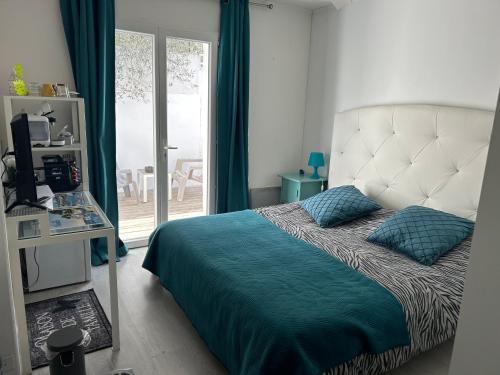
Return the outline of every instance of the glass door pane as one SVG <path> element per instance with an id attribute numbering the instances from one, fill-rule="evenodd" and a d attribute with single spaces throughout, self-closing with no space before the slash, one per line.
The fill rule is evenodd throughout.
<path id="1" fill-rule="evenodd" d="M 168 170 L 168 220 L 172 220 L 203 215 L 207 215 L 208 193 L 207 175 L 208 157 L 209 97 L 210 73 L 210 43 L 180 38 L 174 38 L 166 37 L 167 130 Z"/>
<path id="2" fill-rule="evenodd" d="M 143 246 L 156 225 L 155 160 L 155 130 L 154 59 L 154 35 L 120 30 L 116 30 L 116 139 L 117 165 L 116 172 L 118 188 L 119 222 L 120 237 L 131 246 Z"/>

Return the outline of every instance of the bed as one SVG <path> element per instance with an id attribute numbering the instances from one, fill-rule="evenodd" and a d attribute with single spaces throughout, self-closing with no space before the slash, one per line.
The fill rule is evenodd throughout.
<path id="1" fill-rule="evenodd" d="M 160 281 L 173 295 L 211 350 L 233 374 L 378 374 L 397 367 L 422 352 L 430 349 L 453 336 L 456 328 L 470 248 L 470 237 L 429 267 L 422 265 L 396 252 L 366 241 L 368 235 L 397 210 L 415 204 L 433 208 L 475 221 L 493 119 L 493 112 L 461 108 L 420 105 L 396 105 L 361 108 L 337 114 L 334 126 L 328 187 L 354 185 L 365 194 L 380 203 L 384 208 L 370 215 L 333 228 L 320 228 L 299 204 L 288 204 L 235 213 L 176 221 L 160 225 L 151 236 L 144 267 L 159 277 Z"/>

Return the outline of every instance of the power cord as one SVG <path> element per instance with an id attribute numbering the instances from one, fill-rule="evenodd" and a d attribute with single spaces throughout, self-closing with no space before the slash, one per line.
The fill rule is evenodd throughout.
<path id="1" fill-rule="evenodd" d="M 4 182 L 4 176 L 8 169 L 5 159 L 7 155 L 13 155 L 14 153 L 8 151 L 8 148 L 6 148 L 0 159 L 3 165 L 3 169 L 0 177 L 0 181 L 2 184 L 4 190 L 5 202 L 8 203 L 11 195 L 14 191 L 14 189 L 9 190 L 7 189 L 12 188 L 12 184 L 11 180 L 9 183 Z"/>
<path id="2" fill-rule="evenodd" d="M 8 151 L 8 148 L 6 148 L 1 157 L 1 161 L 4 167 L 0 178 L 3 184 L 3 178 L 8 169 L 7 165 L 5 161 L 5 157 L 9 155 L 14 155 L 14 153 Z"/>
<path id="3" fill-rule="evenodd" d="M 5 174 L 7 170 L 7 165 L 5 161 L 5 156 L 6 158 L 8 151 L 8 147 L 4 152 L 1 157 L 1 161 L 4 167 L 0 177 L 0 181 L 2 182 L 2 186 L 4 184 L 3 179 Z"/>
<path id="4" fill-rule="evenodd" d="M 28 287 L 23 287 L 24 290 L 28 290 L 30 289 L 38 283 L 40 275 L 40 268 L 37 257 L 37 246 L 36 248 L 35 246 L 33 255 L 34 261 L 37 267 L 37 275 L 36 279 L 32 284 L 27 286 Z"/>

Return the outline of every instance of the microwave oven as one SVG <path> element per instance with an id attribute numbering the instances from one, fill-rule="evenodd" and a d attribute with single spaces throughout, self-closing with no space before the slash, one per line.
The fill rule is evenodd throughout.
<path id="1" fill-rule="evenodd" d="M 29 114 L 28 117 L 29 130 L 31 143 L 32 147 L 49 147 L 51 143 L 50 134 L 50 130 L 49 119 L 45 116 L 33 115 Z"/>

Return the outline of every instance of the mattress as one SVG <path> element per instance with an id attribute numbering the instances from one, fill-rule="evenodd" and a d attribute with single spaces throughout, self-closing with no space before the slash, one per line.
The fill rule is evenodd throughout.
<path id="1" fill-rule="evenodd" d="M 332 228 L 321 228 L 313 220 L 297 203 L 288 204 L 257 209 L 256 212 L 293 236 L 309 243 L 335 257 L 354 269 L 379 283 L 392 293 L 402 306 L 404 310 L 411 342 L 409 346 L 395 348 L 379 354 L 363 354 L 347 362 L 325 371 L 325 374 L 379 374 L 397 367 L 417 355 L 434 347 L 450 338 L 454 335 L 457 325 L 471 243 L 471 237 L 466 240 L 442 257 L 432 266 L 424 266 L 394 251 L 371 243 L 366 240 L 370 233 L 395 212 L 390 209 L 382 209 L 369 216 Z"/>

